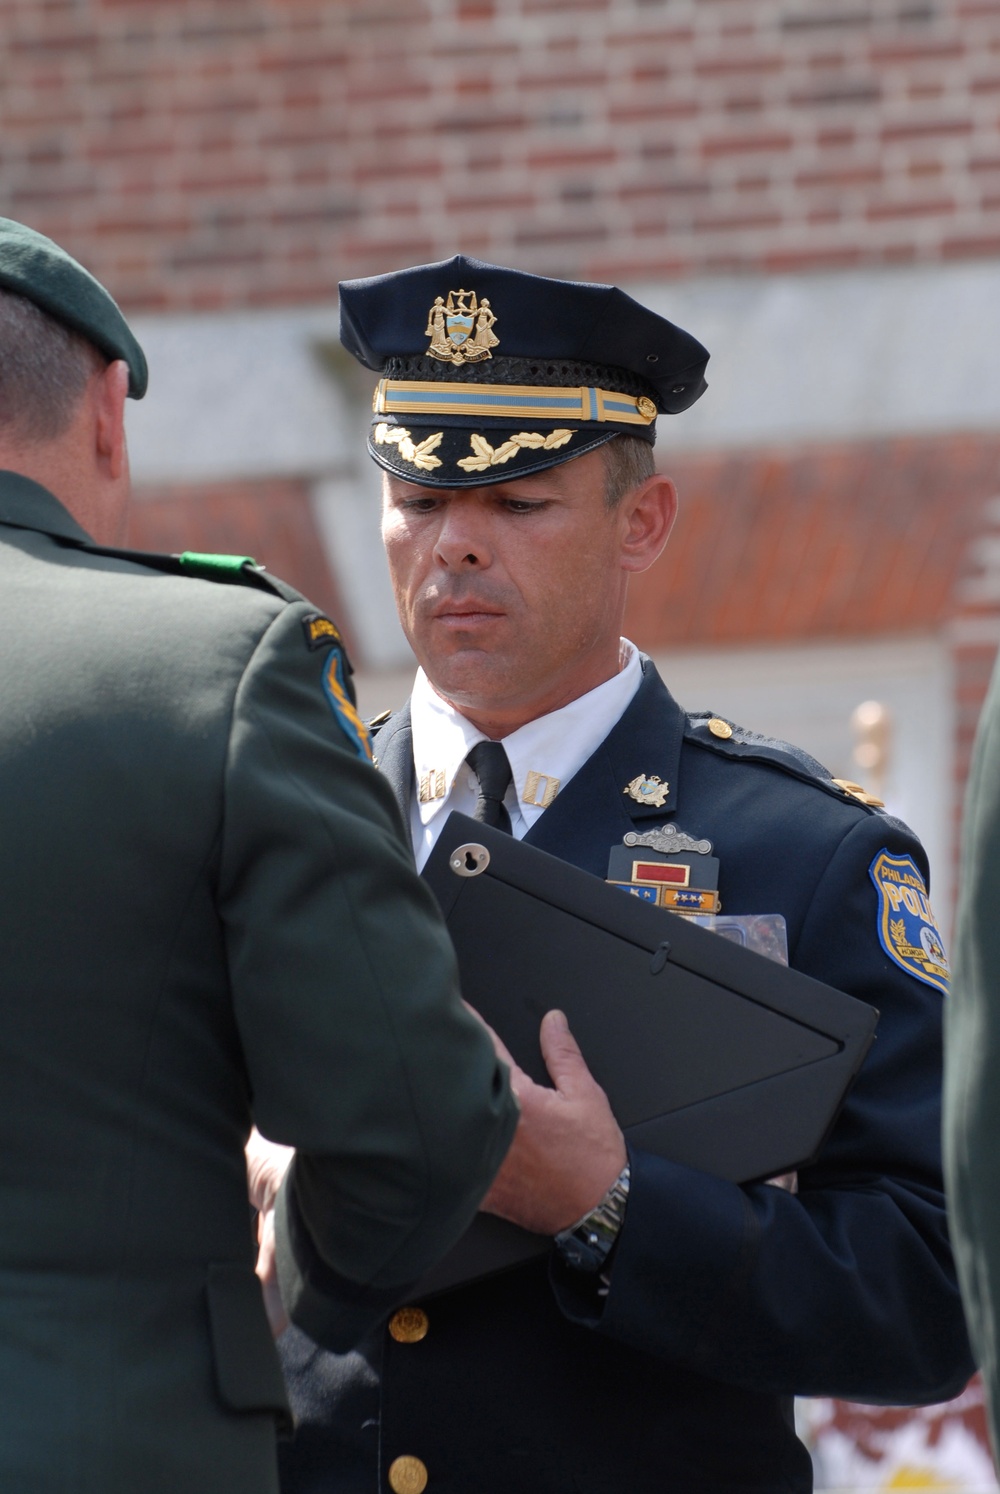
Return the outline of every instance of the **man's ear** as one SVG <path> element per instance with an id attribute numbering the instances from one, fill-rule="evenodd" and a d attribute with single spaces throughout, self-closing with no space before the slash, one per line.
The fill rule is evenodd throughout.
<path id="1" fill-rule="evenodd" d="M 677 513 L 677 493 L 673 481 L 657 473 L 622 498 L 622 531 L 621 562 L 624 570 L 637 573 L 647 570 L 658 557 L 666 544 Z"/>
<path id="2" fill-rule="evenodd" d="M 119 480 L 127 470 L 127 452 L 124 421 L 125 401 L 128 395 L 129 375 L 128 365 L 122 360 L 116 360 L 97 376 L 93 389 L 96 424 L 96 456 L 111 480 Z"/>

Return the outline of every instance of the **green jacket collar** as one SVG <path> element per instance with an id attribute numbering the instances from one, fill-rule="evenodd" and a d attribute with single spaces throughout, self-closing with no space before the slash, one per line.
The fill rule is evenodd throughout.
<path id="1" fill-rule="evenodd" d="M 44 487 L 19 473 L 3 469 L 0 473 L 0 524 L 43 532 L 53 536 L 88 545 L 93 544 L 92 537 L 82 528 L 58 499 Z"/>

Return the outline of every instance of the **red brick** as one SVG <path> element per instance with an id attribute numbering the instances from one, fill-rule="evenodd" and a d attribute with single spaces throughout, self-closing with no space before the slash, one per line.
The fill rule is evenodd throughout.
<path id="1" fill-rule="evenodd" d="M 576 243 L 586 243 L 593 244 L 608 236 L 608 225 L 601 220 L 577 225 L 545 225 L 536 223 L 516 229 L 513 238 L 517 245 L 543 245 L 552 246 Z"/>
<path id="2" fill-rule="evenodd" d="M 827 269 L 846 269 L 856 267 L 864 261 L 864 252 L 858 247 L 817 246 L 768 250 L 762 257 L 762 267 L 772 273 L 794 273 Z"/>
<path id="3" fill-rule="evenodd" d="M 789 102 L 793 107 L 801 109 L 827 108 L 840 106 L 854 108 L 861 106 L 878 104 L 882 97 L 882 88 L 877 80 L 853 81 L 844 79 L 804 89 L 793 90 L 789 96 Z"/>
<path id="4" fill-rule="evenodd" d="M 883 168 L 878 164 L 865 164 L 859 163 L 854 165 L 799 173 L 795 176 L 795 185 L 804 190 L 815 188 L 843 188 L 854 186 L 868 185 L 881 181 L 883 177 Z"/>
<path id="5" fill-rule="evenodd" d="M 938 62 L 964 57 L 965 45 L 959 40 L 950 41 L 931 37 L 906 44 L 896 43 L 883 45 L 873 44 L 868 50 L 869 59 L 875 64 L 889 66 L 931 60 Z"/>
<path id="6" fill-rule="evenodd" d="M 886 143 L 937 136 L 952 138 L 971 134 L 973 129 L 972 121 L 968 119 L 934 120 L 914 120 L 904 124 L 885 125 L 879 130 L 880 138 Z"/>
<path id="7" fill-rule="evenodd" d="M 857 136 L 856 132 L 853 128 L 845 127 L 825 127 L 816 131 L 816 142 L 822 149 L 848 149 L 855 143 Z"/>
<path id="8" fill-rule="evenodd" d="M 701 112 L 701 106 L 696 99 L 671 99 L 661 96 L 614 106 L 608 110 L 608 121 L 611 126 L 632 126 L 638 121 L 661 121 L 667 124 L 695 117 Z"/>
<path id="9" fill-rule="evenodd" d="M 582 11 L 598 11 L 608 9 L 609 0 L 521 0 L 523 12 L 527 14 L 551 12 Z"/>
<path id="10" fill-rule="evenodd" d="M 783 59 L 781 53 L 773 53 L 768 55 L 753 56 L 744 54 L 722 57 L 697 63 L 693 69 L 695 76 L 706 78 L 738 76 L 742 74 L 775 74 L 781 71 L 783 66 Z"/>
<path id="11" fill-rule="evenodd" d="M 540 90 L 548 92 L 558 89 L 580 88 L 585 89 L 598 89 L 606 84 L 608 75 L 605 69 L 568 69 L 561 72 L 555 71 L 526 75 L 519 78 L 516 85 L 520 91 L 536 91 Z M 469 81 L 473 87 L 481 86 L 481 80 L 473 76 Z"/>
<path id="12" fill-rule="evenodd" d="M 991 233 L 986 231 L 976 234 L 966 234 L 943 237 L 940 247 L 942 256 L 946 259 L 991 258 L 1000 256 L 1000 229 Z"/>
<path id="13" fill-rule="evenodd" d="M 632 49 L 639 56 L 651 50 L 657 50 L 672 54 L 681 53 L 694 41 L 697 33 L 694 27 L 671 25 L 665 16 L 661 27 L 647 30 L 628 30 L 627 26 L 615 25 L 607 35 L 606 44 L 609 51 Z"/>
<path id="14" fill-rule="evenodd" d="M 867 5 L 851 5 L 845 0 L 834 0 L 821 9 L 807 5 L 798 13 L 785 14 L 780 21 L 781 30 L 788 33 L 805 32 L 813 33 L 825 30 L 842 31 L 867 29 L 872 23 L 871 7 Z"/>
<path id="15" fill-rule="evenodd" d="M 781 222 L 780 214 L 775 211 L 761 211 L 754 213 L 702 214 L 694 219 L 694 227 L 698 231 L 714 234 L 722 232 L 741 232 L 745 230 L 756 230 L 772 228 Z"/>
<path id="16" fill-rule="evenodd" d="M 710 137 L 703 141 L 700 148 L 701 155 L 706 158 L 754 152 L 779 154 L 790 149 L 793 143 L 792 134 L 783 132 L 768 133 L 755 133 Z"/>
<path id="17" fill-rule="evenodd" d="M 525 121 L 522 115 L 514 113 L 491 113 L 476 111 L 457 114 L 435 120 L 432 128 L 435 133 L 455 133 L 466 134 L 484 132 L 507 133 L 519 130 Z"/>
<path id="18" fill-rule="evenodd" d="M 538 150 L 530 153 L 527 160 L 528 170 L 579 170 L 584 168 L 612 164 L 615 159 L 615 151 L 610 145 L 592 148 L 549 150 Z"/>

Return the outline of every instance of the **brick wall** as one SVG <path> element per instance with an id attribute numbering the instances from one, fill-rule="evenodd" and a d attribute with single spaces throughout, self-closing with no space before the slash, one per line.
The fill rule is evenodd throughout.
<path id="1" fill-rule="evenodd" d="M 614 278 L 934 260 L 1000 253 L 1000 0 L 349 0 L 0 0 L 0 212 L 29 220 L 74 248 L 131 308 L 191 308 L 316 300 L 333 296 L 336 279 L 465 250 L 549 273 Z"/>

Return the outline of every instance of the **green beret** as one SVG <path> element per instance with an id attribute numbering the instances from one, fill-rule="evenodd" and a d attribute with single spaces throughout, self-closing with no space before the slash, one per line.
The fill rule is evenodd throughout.
<path id="1" fill-rule="evenodd" d="M 124 360 L 129 368 L 129 395 L 137 400 L 143 397 L 149 380 L 145 355 L 114 300 L 99 282 L 73 258 L 50 239 L 23 224 L 0 217 L 0 288 L 19 294 L 88 340 L 111 360 Z"/>

